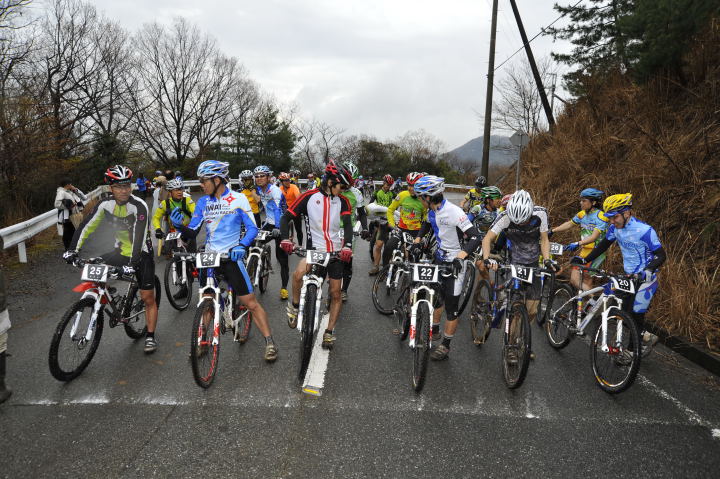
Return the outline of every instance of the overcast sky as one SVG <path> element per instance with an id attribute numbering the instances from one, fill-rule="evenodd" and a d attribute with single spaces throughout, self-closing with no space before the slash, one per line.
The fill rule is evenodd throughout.
<path id="1" fill-rule="evenodd" d="M 347 134 L 370 134 L 382 139 L 391 139 L 408 131 L 422 128 L 438 137 L 452 149 L 482 134 L 475 111 L 484 111 L 491 8 L 491 0 L 169 0 L 89 0 L 108 16 L 132 31 L 149 22 L 167 23 L 177 14 L 187 18 L 215 37 L 224 53 L 238 57 L 262 88 L 283 102 L 296 102 L 303 117 L 318 119 L 344 129 Z M 500 0 L 497 43 L 496 66 L 522 45 L 508 0 Z M 517 0 L 529 38 L 559 15 L 552 8 L 552 0 Z M 567 49 L 567 44 L 554 44 L 550 38 L 540 37 L 532 43 L 536 58 Z M 526 59 L 522 51 L 505 67 Z"/>

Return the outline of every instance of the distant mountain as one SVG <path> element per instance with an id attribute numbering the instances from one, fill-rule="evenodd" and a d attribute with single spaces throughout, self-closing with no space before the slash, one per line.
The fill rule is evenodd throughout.
<path id="1" fill-rule="evenodd" d="M 509 137 L 497 135 L 491 135 L 490 144 L 490 166 L 507 166 L 516 161 L 518 150 L 510 144 Z M 449 154 L 456 156 L 460 161 L 475 161 L 479 163 L 482 159 L 483 141 L 483 137 L 480 136 L 449 152 Z"/>

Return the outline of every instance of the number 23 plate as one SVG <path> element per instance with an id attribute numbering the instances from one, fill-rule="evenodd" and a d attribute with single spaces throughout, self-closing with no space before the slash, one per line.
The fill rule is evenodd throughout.
<path id="1" fill-rule="evenodd" d="M 322 266 L 327 266 L 330 258 L 330 254 L 325 252 L 313 251 L 308 251 L 307 253 L 306 260 L 307 264 L 316 264 Z"/>

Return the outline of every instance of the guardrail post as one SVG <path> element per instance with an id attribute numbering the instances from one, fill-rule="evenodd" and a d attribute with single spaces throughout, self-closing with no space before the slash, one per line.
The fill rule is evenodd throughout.
<path id="1" fill-rule="evenodd" d="M 27 263 L 27 260 L 26 247 L 24 242 L 20 242 L 17 246 L 18 246 L 19 260 L 22 263 Z"/>

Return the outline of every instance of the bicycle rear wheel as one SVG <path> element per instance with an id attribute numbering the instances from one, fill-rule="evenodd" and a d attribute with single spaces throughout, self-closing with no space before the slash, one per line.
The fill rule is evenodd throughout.
<path id="1" fill-rule="evenodd" d="M 592 335 L 590 353 L 593 372 L 600 388 L 609 393 L 619 393 L 631 386 L 635 379 L 641 363 L 641 356 L 640 352 L 641 346 L 640 335 L 634 320 L 625 312 L 614 307 L 608 317 L 607 326 L 607 340 L 608 352 L 602 350 L 602 320 L 598 325 Z"/>
<path id="2" fill-rule="evenodd" d="M 239 311 L 237 325 L 234 338 L 237 341 L 242 345 L 248 340 L 252 324 L 252 314 L 245 306 L 240 306 Z"/>
<path id="3" fill-rule="evenodd" d="M 131 338 L 135 340 L 144 337 L 147 331 L 147 326 L 145 304 L 141 297 L 137 284 L 134 284 L 128 294 L 126 300 L 129 305 L 125 310 L 123 317 L 129 319 L 123 323 L 126 334 Z M 161 298 L 161 288 L 159 279 L 156 275 L 154 278 L 155 286 L 155 302 L 159 311 L 159 306 Z"/>
<path id="4" fill-rule="evenodd" d="M 99 311 L 94 329 L 88 341 L 87 334 L 96 300 L 92 298 L 85 298 L 74 303 L 61 319 L 56 328 L 52 338 L 48 357 L 50 371 L 53 377 L 60 381 L 69 381 L 80 375 L 92 360 L 99 345 L 103 330 L 103 310 Z"/>
<path id="5" fill-rule="evenodd" d="M 394 308 L 397 303 L 398 297 L 401 291 L 401 285 L 403 273 L 398 271 L 398 266 L 394 264 L 388 264 L 382 268 L 374 280 L 372 290 L 372 295 L 373 303 L 378 312 L 385 315 L 389 315 L 393 313 Z M 395 276 L 400 275 L 397 286 L 394 284 Z M 388 286 L 388 276 L 390 276 L 390 286 Z"/>
<path id="6" fill-rule="evenodd" d="M 476 292 L 476 296 L 477 300 L 474 306 L 470 319 L 470 325 L 472 338 L 475 345 L 480 346 L 486 342 L 491 332 L 493 316 L 492 293 L 489 281 L 485 280 L 480 280 Z"/>
<path id="7" fill-rule="evenodd" d="M 415 337 L 415 346 L 413 350 L 413 376 L 412 381 L 415 392 L 420 392 L 424 385 L 426 375 L 430 345 L 430 333 L 431 329 L 430 320 L 430 313 L 428 305 L 425 301 L 418 304 Z"/>
<path id="8" fill-rule="evenodd" d="M 265 293 L 267 290 L 269 278 L 271 261 L 270 251 L 270 247 L 266 245 L 266 246 L 263 250 L 260 263 L 257 265 L 260 269 L 259 288 L 261 293 Z"/>
<path id="9" fill-rule="evenodd" d="M 192 296 L 191 275 L 189 268 L 186 263 L 187 272 L 186 273 L 187 282 L 183 282 L 183 274 L 182 267 L 184 263 L 180 258 L 176 258 L 167 263 L 164 272 L 164 286 L 168 301 L 175 310 L 182 311 L 187 309 L 191 301 Z M 184 287 L 186 292 L 184 297 L 175 298 L 174 296 L 182 292 Z"/>
<path id="10" fill-rule="evenodd" d="M 555 289 L 552 300 L 544 327 L 549 344 L 556 349 L 561 349 L 568 345 L 571 339 L 571 332 L 569 327 L 574 324 L 576 316 L 575 301 L 569 301 L 574 295 L 572 288 L 568 285 L 564 284 L 558 284 Z"/>
<path id="11" fill-rule="evenodd" d="M 190 340 L 190 355 L 193 378 L 198 385 L 203 388 L 208 388 L 212 383 L 215 377 L 219 361 L 220 345 L 220 334 L 219 330 L 215 330 L 213 319 L 215 313 L 213 300 L 207 297 L 199 306 L 194 317 Z M 214 337 L 217 337 L 217 344 L 213 344 Z"/>
<path id="12" fill-rule="evenodd" d="M 401 342 L 405 340 L 409 334 L 410 322 L 409 288 L 405 287 L 401 293 L 393 312 L 397 326 L 395 333 L 399 335 L 399 339 Z"/>
<path id="13" fill-rule="evenodd" d="M 317 292 L 317 286 L 310 283 L 307 287 L 303 307 L 303 315 L 301 335 L 300 360 L 300 366 L 298 374 L 298 378 L 301 382 L 304 380 L 311 357 L 314 339 L 314 327 Z"/>
<path id="14" fill-rule="evenodd" d="M 474 264 L 472 261 L 466 260 L 466 265 L 461 292 L 459 298 L 458 318 L 463 313 L 472 295 L 476 274 L 476 269 Z"/>
<path id="15" fill-rule="evenodd" d="M 503 358 L 502 365 L 504 378 L 508 388 L 514 389 L 520 386 L 523 382 L 526 376 L 529 364 L 531 348 L 531 334 L 528 314 L 525 305 L 521 302 L 515 301 L 508 312 L 509 330 L 504 336 Z"/>

